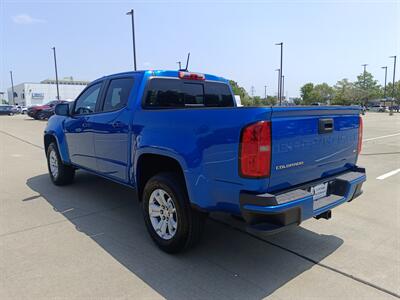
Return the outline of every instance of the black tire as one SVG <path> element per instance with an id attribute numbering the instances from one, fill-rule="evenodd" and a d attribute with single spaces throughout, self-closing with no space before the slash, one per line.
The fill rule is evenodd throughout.
<path id="1" fill-rule="evenodd" d="M 46 119 L 45 114 L 43 111 L 41 111 L 37 113 L 36 118 L 38 120 L 44 120 Z"/>
<path id="2" fill-rule="evenodd" d="M 151 237 L 160 249 L 168 253 L 177 253 L 188 249 L 194 246 L 198 242 L 201 237 L 203 230 L 206 217 L 204 213 L 198 211 L 191 208 L 185 185 L 182 178 L 177 174 L 164 172 L 156 175 L 149 179 L 144 188 L 142 200 L 142 206 L 146 227 Z M 162 238 L 153 227 L 149 212 L 149 204 L 152 193 L 160 189 L 165 191 L 170 197 L 168 200 L 172 200 L 176 210 L 177 226 L 175 233 L 172 238 L 166 239 Z M 168 231 L 170 230 L 168 225 Z"/>
<path id="3" fill-rule="evenodd" d="M 64 164 L 61 159 L 59 153 L 57 145 L 53 142 L 48 146 L 46 155 L 47 159 L 48 169 L 51 180 L 55 185 L 66 185 L 72 183 L 74 178 L 75 173 L 75 169 L 71 166 Z M 57 174 L 53 170 L 52 172 L 51 161 L 53 158 L 56 162 L 57 168 Z"/>

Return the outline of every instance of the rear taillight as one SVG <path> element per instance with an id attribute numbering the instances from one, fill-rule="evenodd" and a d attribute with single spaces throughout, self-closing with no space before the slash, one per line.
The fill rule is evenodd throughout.
<path id="1" fill-rule="evenodd" d="M 358 154 L 360 154 L 362 148 L 362 144 L 363 128 L 363 120 L 361 116 L 359 116 L 359 121 L 358 138 Z"/>
<path id="2" fill-rule="evenodd" d="M 245 177 L 255 178 L 268 177 L 270 174 L 271 152 L 271 123 L 266 121 L 260 121 L 244 128 L 241 135 L 239 159 L 239 164 L 240 176 Z"/>

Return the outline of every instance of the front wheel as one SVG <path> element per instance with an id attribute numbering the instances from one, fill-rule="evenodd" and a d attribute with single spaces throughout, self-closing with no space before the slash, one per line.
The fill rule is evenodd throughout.
<path id="1" fill-rule="evenodd" d="M 143 193 L 142 205 L 146 226 L 154 242 L 164 251 L 168 253 L 177 253 L 192 247 L 200 238 L 203 230 L 205 219 L 204 214 L 191 208 L 184 183 L 178 174 L 172 173 L 161 173 L 152 177 L 146 184 Z"/>
<path id="2" fill-rule="evenodd" d="M 47 159 L 49 174 L 52 181 L 55 185 L 65 185 L 70 183 L 73 181 L 75 173 L 75 169 L 71 166 L 64 164 L 61 159 L 59 154 L 57 145 L 53 142 L 48 146 L 47 153 Z"/>

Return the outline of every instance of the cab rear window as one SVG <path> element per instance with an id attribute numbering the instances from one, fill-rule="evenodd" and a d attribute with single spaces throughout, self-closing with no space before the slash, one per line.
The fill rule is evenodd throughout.
<path id="1" fill-rule="evenodd" d="M 212 82 L 203 82 L 187 81 L 175 79 L 155 78 L 150 80 L 146 94 L 144 106 L 148 108 L 184 108 L 207 107 L 230 107 L 234 106 L 234 100 L 228 85 L 224 83 Z"/>

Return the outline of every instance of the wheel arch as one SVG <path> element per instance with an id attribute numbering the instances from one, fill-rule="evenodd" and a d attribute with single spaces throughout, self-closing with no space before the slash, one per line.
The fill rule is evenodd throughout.
<path id="1" fill-rule="evenodd" d="M 52 134 L 50 133 L 46 133 L 44 136 L 44 149 L 47 154 L 47 150 L 49 146 L 52 142 L 55 142 L 57 145 L 58 147 L 58 142 L 56 137 Z"/>
<path id="2" fill-rule="evenodd" d="M 64 139 L 63 139 L 61 143 L 55 132 L 49 131 L 47 132 L 46 133 L 45 131 L 43 143 L 44 141 L 44 150 L 47 155 L 47 150 L 49 145 L 53 142 L 55 142 L 57 146 L 61 159 L 63 162 L 69 164 L 70 162 L 66 146 Z"/>
<path id="3" fill-rule="evenodd" d="M 136 165 L 135 172 L 135 179 L 138 196 L 139 201 L 142 201 L 143 190 L 146 183 L 150 178 L 159 173 L 164 172 L 171 172 L 175 173 L 179 175 L 186 191 L 189 196 L 189 193 L 185 176 L 184 168 L 177 158 L 165 154 L 147 152 L 139 155 L 137 158 L 135 165 Z"/>

